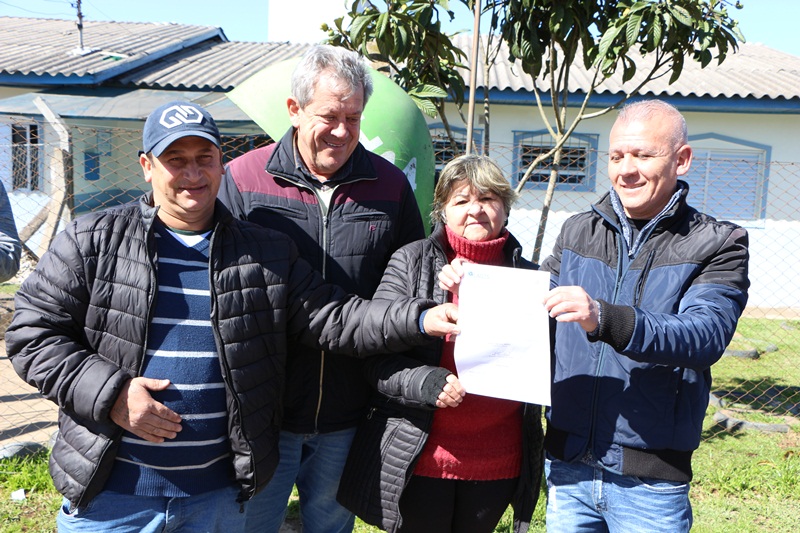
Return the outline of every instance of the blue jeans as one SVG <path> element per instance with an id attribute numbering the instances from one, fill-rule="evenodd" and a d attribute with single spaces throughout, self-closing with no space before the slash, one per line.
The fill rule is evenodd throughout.
<path id="1" fill-rule="evenodd" d="M 692 513 L 689 498 L 689 484 L 616 474 L 599 467 L 581 462 L 569 463 L 557 460 L 546 460 L 545 467 L 548 490 L 546 521 L 548 533 L 631 532 L 675 533 L 688 532 L 692 525 Z"/>
<path id="2" fill-rule="evenodd" d="M 246 507 L 246 533 L 277 533 L 284 519 L 288 502 L 293 486 L 297 485 L 300 501 L 300 512 L 304 533 L 345 533 L 353 531 L 355 516 L 336 501 L 338 485 L 355 432 L 355 427 L 340 431 L 321 434 L 298 434 L 282 431 L 279 444 L 280 462 L 274 475 L 266 487 L 251 500 Z"/>
<path id="3" fill-rule="evenodd" d="M 244 505 L 235 502 L 240 490 L 234 486 L 193 496 L 172 498 L 139 496 L 102 491 L 84 507 L 74 509 L 68 500 L 64 500 L 57 517 L 58 533 L 96 533 L 101 531 L 105 533 L 162 533 L 185 531 L 211 533 L 229 533 L 243 530 L 245 521 Z"/>

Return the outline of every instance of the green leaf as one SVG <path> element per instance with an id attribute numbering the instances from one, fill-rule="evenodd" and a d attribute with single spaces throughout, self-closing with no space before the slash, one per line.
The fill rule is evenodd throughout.
<path id="1" fill-rule="evenodd" d="M 394 52 L 396 56 L 404 57 L 408 55 L 410 51 L 409 29 L 404 26 L 398 25 L 393 33 L 394 41 Z"/>
<path id="2" fill-rule="evenodd" d="M 363 39 L 363 35 L 367 28 L 373 21 L 375 17 L 371 15 L 364 15 L 354 19 L 349 28 L 350 41 L 357 45 L 368 39 Z"/>
<path id="3" fill-rule="evenodd" d="M 713 57 L 712 53 L 708 50 L 702 50 L 700 53 L 700 59 L 701 67 L 704 68 L 710 63 L 713 58 Z"/>
<path id="4" fill-rule="evenodd" d="M 651 32 L 653 47 L 658 46 L 661 42 L 663 26 L 660 17 L 654 17 L 651 27 Z"/>
<path id="5" fill-rule="evenodd" d="M 682 72 L 683 67 L 684 63 L 684 57 L 681 53 L 676 53 L 672 55 L 672 74 L 668 83 L 671 84 L 678 80 Z"/>
<path id="6" fill-rule="evenodd" d="M 598 54 L 600 58 L 605 58 L 609 52 L 610 48 L 614 42 L 621 31 L 623 27 L 619 26 L 612 26 L 603 34 L 600 40 L 599 46 L 599 50 Z"/>
<path id="7" fill-rule="evenodd" d="M 389 12 L 384 12 L 379 15 L 377 20 L 376 27 L 376 36 L 379 41 L 383 40 L 387 30 L 389 26 Z"/>
<path id="8" fill-rule="evenodd" d="M 408 91 L 408 95 L 414 95 L 421 98 L 446 98 L 447 94 L 446 90 L 438 86 L 430 84 L 420 84 Z"/>
<path id="9" fill-rule="evenodd" d="M 414 95 L 410 95 L 412 100 L 423 113 L 432 118 L 436 117 L 438 113 L 436 107 L 434 103 L 427 99 L 417 97 Z"/>
<path id="10" fill-rule="evenodd" d="M 636 66 L 635 62 L 625 55 L 620 58 L 623 63 L 623 83 L 631 80 L 636 72 Z"/>
<path id="11" fill-rule="evenodd" d="M 642 19 L 642 14 L 635 14 L 630 17 L 627 23 L 626 30 L 626 40 L 628 47 L 634 46 L 632 45 L 636 43 L 638 37 Z"/>
<path id="12" fill-rule="evenodd" d="M 419 14 L 418 19 L 420 24 L 426 27 L 430 25 L 432 20 L 433 20 L 434 10 L 428 3 L 423 8 L 419 10 Z"/>
<path id="13" fill-rule="evenodd" d="M 694 22 L 690 14 L 686 9 L 681 6 L 676 5 L 672 5 L 672 3 L 668 3 L 668 8 L 676 20 L 685 26 L 692 27 Z"/>

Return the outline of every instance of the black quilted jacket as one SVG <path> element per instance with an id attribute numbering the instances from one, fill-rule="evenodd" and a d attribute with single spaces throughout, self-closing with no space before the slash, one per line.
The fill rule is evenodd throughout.
<path id="1" fill-rule="evenodd" d="M 60 407 L 58 436 L 51 454 L 50 468 L 57 489 L 76 505 L 84 505 L 101 491 L 113 465 L 122 431 L 108 416 L 124 382 L 139 374 L 144 355 L 148 325 L 157 292 L 153 227 L 156 211 L 145 196 L 139 203 L 81 217 L 70 224 L 57 238 L 15 296 L 16 310 L 6 336 L 8 354 L 18 374 Z M 235 220 L 218 201 L 210 257 L 212 303 L 211 316 L 226 387 L 233 472 L 241 489 L 239 501 L 249 499 L 272 478 L 278 459 L 278 438 L 288 338 L 298 339 L 307 344 L 344 353 L 371 353 L 409 349 L 414 344 L 431 342 L 418 331 L 420 308 L 431 304 L 409 299 L 389 306 L 386 302 L 367 302 L 348 295 L 335 286 L 323 284 L 321 278 L 299 255 L 293 242 L 283 234 Z"/>
<path id="2" fill-rule="evenodd" d="M 337 500 L 366 522 L 393 533 L 402 523 L 399 508 L 400 497 L 409 480 L 418 456 L 426 442 L 436 408 L 426 402 L 423 384 L 428 376 L 441 371 L 439 364 L 443 345 L 440 341 L 404 354 L 370 358 L 365 362 L 367 379 L 375 388 L 368 413 L 359 426 L 339 487 Z M 447 301 L 447 295 L 438 285 L 437 274 L 447 262 L 445 250 L 449 248 L 444 228 L 440 224 L 429 238 L 404 246 L 393 255 L 374 298 L 388 301 L 407 296 L 430 298 L 439 303 Z M 523 464 L 518 487 L 513 500 L 515 532 L 526 532 L 538 498 L 543 466 L 541 411 L 539 406 L 525 404 L 523 425 Z M 521 246 L 511 235 L 506 245 L 506 266 L 536 268 L 533 264 L 521 258 Z"/>
<path id="3" fill-rule="evenodd" d="M 425 231 L 412 189 L 404 173 L 382 157 L 372 153 L 359 144 L 346 164 L 325 186 L 333 188 L 329 207 L 325 208 L 311 179 L 297 168 L 293 138 L 295 129 L 290 128 L 280 142 L 248 152 L 230 162 L 218 196 L 235 216 L 284 233 L 294 240 L 303 258 L 328 281 L 364 298 L 370 298 L 378 285 L 391 255 L 403 245 L 424 238 Z M 284 408 L 283 429 L 295 433 L 326 433 L 355 427 L 363 414 L 370 391 L 363 379 L 363 364 L 360 360 L 314 349 L 290 341 Z"/>

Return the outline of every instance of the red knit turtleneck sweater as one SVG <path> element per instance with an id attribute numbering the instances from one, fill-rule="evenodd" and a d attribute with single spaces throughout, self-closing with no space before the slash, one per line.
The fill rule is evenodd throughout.
<path id="1" fill-rule="evenodd" d="M 413 475 L 450 479 L 477 480 L 495 480 L 519 477 L 522 457 L 522 403 L 476 395 L 470 395 L 468 390 L 467 395 L 458 407 L 438 409 L 435 413 L 429 437 L 416 465 Z M 488 241 L 471 241 L 456 235 L 446 226 L 448 242 L 456 256 L 477 263 L 499 266 L 504 263 L 503 250 L 509 235 L 506 230 L 499 238 Z M 448 336 L 445 340 L 440 365 L 457 374 L 454 358 L 454 340 Z"/>

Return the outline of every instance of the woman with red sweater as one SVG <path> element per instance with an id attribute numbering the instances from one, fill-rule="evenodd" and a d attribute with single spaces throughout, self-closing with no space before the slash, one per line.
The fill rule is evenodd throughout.
<path id="1" fill-rule="evenodd" d="M 339 487 L 338 501 L 366 522 L 392 532 L 431 533 L 491 533 L 510 503 L 514 508 L 514 532 L 526 532 L 538 496 L 543 462 L 540 407 L 519 402 L 466 394 L 458 378 L 453 355 L 455 339 L 449 337 L 405 354 L 372 357 L 366 364 L 366 377 L 375 389 L 369 409 L 356 434 Z M 498 166 L 486 156 L 469 155 L 455 158 L 444 168 L 437 183 L 431 217 L 436 227 L 429 238 L 404 246 L 394 254 L 373 299 L 395 299 L 401 296 L 415 296 L 445 302 L 454 296 L 438 287 L 437 273 L 455 257 L 482 264 L 531 268 L 536 266 L 522 258 L 520 244 L 506 229 L 509 212 L 516 195 Z"/>

